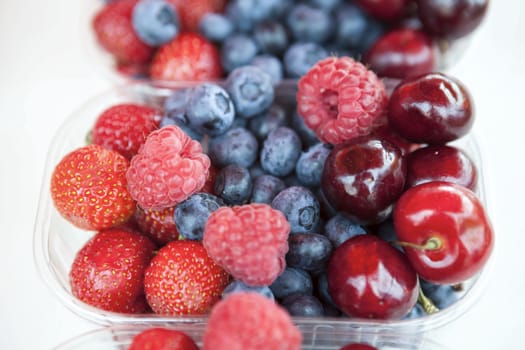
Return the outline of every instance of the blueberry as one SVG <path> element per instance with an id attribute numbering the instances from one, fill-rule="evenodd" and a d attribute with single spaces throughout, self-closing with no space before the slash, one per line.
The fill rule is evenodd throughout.
<path id="1" fill-rule="evenodd" d="M 311 191 L 304 187 L 298 186 L 294 186 L 281 191 L 273 200 L 271 206 L 275 209 L 279 210 L 284 214 L 291 226 L 291 233 L 304 233 L 309 232 L 316 227 L 319 221 L 320 210 L 319 203 Z"/>
<path id="2" fill-rule="evenodd" d="M 316 297 L 312 295 L 302 294 L 294 294 L 285 298 L 281 301 L 281 305 L 286 309 L 291 316 L 314 317 L 320 317 L 324 315 L 324 309 L 320 301 Z"/>
<path id="3" fill-rule="evenodd" d="M 287 126 L 287 117 L 284 108 L 274 103 L 271 107 L 262 113 L 250 119 L 248 125 L 249 128 L 252 132 L 259 140 L 264 141 L 267 137 L 270 132 L 276 129 L 281 126 Z"/>
<path id="4" fill-rule="evenodd" d="M 268 133 L 268 136 L 264 142 L 260 154 L 260 161 L 264 170 L 269 173 L 276 176 L 285 176 L 291 173 L 295 168 L 296 163 L 300 155 L 301 149 L 301 140 L 294 130 L 287 127 L 280 127 Z"/>
<path id="5" fill-rule="evenodd" d="M 225 287 L 222 293 L 222 298 L 224 298 L 231 294 L 241 292 L 248 292 L 257 293 L 273 301 L 275 298 L 271 290 L 268 286 L 250 286 L 238 280 L 235 280 Z"/>
<path id="6" fill-rule="evenodd" d="M 280 179 L 271 175 L 264 174 L 254 178 L 253 185 L 252 196 L 250 201 L 253 203 L 261 203 L 270 204 L 275 196 L 285 188 L 285 183 Z"/>
<path id="7" fill-rule="evenodd" d="M 329 14 L 321 9 L 309 6 L 305 4 L 297 4 L 292 9 L 287 18 L 287 25 L 296 41 L 305 42 L 322 43 L 328 40 L 332 33 L 333 29 L 333 24 Z"/>
<path id="8" fill-rule="evenodd" d="M 276 55 L 281 55 L 285 51 L 289 44 L 289 40 L 287 30 L 283 24 L 275 20 L 258 23 L 253 30 L 253 37 L 261 51 L 261 52 Z"/>
<path id="9" fill-rule="evenodd" d="M 279 82 L 283 79 L 283 67 L 281 61 L 276 57 L 272 55 L 265 54 L 263 55 L 259 55 L 253 58 L 250 64 L 254 66 L 258 67 L 265 72 L 270 75 L 272 83 L 275 84 Z"/>
<path id="10" fill-rule="evenodd" d="M 336 304 L 334 302 L 329 291 L 328 284 L 328 280 L 326 271 L 323 272 L 317 275 L 317 280 L 316 278 L 315 285 L 317 294 L 322 302 L 335 308 L 337 308 Z"/>
<path id="11" fill-rule="evenodd" d="M 248 35 L 237 33 L 227 38 L 224 42 L 221 48 L 221 63 L 226 72 L 230 72 L 239 67 L 248 65 L 258 53 L 258 49 L 254 40 Z"/>
<path id="12" fill-rule="evenodd" d="M 313 290 L 313 286 L 311 277 L 308 273 L 302 270 L 294 268 L 286 267 L 282 274 L 278 276 L 276 280 L 269 286 L 276 298 L 282 299 L 290 295 L 298 293 L 303 294 L 312 294 Z"/>
<path id="13" fill-rule="evenodd" d="M 418 303 L 416 303 L 413 308 L 409 311 L 409 313 L 405 315 L 402 319 L 406 320 L 419 318 L 425 316 L 426 316 L 426 312 L 425 312 L 423 307 Z"/>
<path id="14" fill-rule="evenodd" d="M 331 148 L 327 145 L 320 143 L 310 147 L 307 151 L 302 153 L 299 158 L 296 165 L 296 175 L 301 184 L 305 186 L 315 187 L 320 186 L 321 176 L 326 158 L 327 158 L 330 152 Z"/>
<path id="15" fill-rule="evenodd" d="M 293 127 L 296 131 L 300 137 L 303 144 L 307 146 L 312 146 L 320 142 L 320 141 L 314 131 L 308 127 L 305 123 L 303 118 L 295 111 L 292 115 L 291 121 Z"/>
<path id="16" fill-rule="evenodd" d="M 249 168 L 250 174 L 252 177 L 254 179 L 259 176 L 263 175 L 267 175 L 262 168 L 259 162 L 256 162 Z M 255 184 L 254 185 L 255 187 Z"/>
<path id="17" fill-rule="evenodd" d="M 234 103 L 237 115 L 245 118 L 249 118 L 261 113 L 272 105 L 274 98 L 274 89 L 270 75 L 259 68 L 254 66 L 243 66 L 236 69 L 228 75 L 225 83 L 226 89 L 229 93 Z"/>
<path id="18" fill-rule="evenodd" d="M 234 31 L 234 25 L 230 19 L 223 14 L 213 13 L 206 13 L 201 19 L 199 26 L 200 33 L 209 40 L 215 42 L 223 42 L 227 38 L 231 36 Z"/>
<path id="19" fill-rule="evenodd" d="M 381 36 L 384 30 L 380 22 L 367 15 L 361 8 L 353 4 L 344 4 L 337 9 L 336 14 L 336 18 L 337 28 L 335 36 L 335 42 L 341 47 L 355 49 L 359 51 L 364 52 Z"/>
<path id="20" fill-rule="evenodd" d="M 443 309 L 455 303 L 459 298 L 459 293 L 455 287 L 451 285 L 438 285 L 424 280 L 420 278 L 420 285 L 422 290 L 426 297 L 430 299 L 439 309 Z"/>
<path id="21" fill-rule="evenodd" d="M 355 236 L 367 233 L 365 229 L 361 226 L 345 216 L 339 213 L 328 220 L 325 226 L 324 234 L 330 241 L 334 247 L 338 247 L 347 240 Z"/>
<path id="22" fill-rule="evenodd" d="M 318 272 L 324 270 L 333 249 L 332 245 L 328 238 L 322 235 L 314 233 L 302 233 L 290 235 L 288 242 L 289 244 L 289 250 L 286 257 L 287 266 L 299 268 L 308 271 Z"/>
<path id="23" fill-rule="evenodd" d="M 164 103 L 164 114 L 160 123 L 160 128 L 169 125 L 175 125 L 179 127 L 189 136 L 193 139 L 198 141 L 202 141 L 202 135 L 194 130 L 189 125 L 189 121 L 186 112 L 187 106 L 193 89 L 188 88 L 186 89 L 179 89 L 174 91 L 171 95 L 167 97 Z"/>
<path id="24" fill-rule="evenodd" d="M 235 164 L 231 164 L 221 169 L 216 176 L 214 187 L 214 192 L 224 200 L 228 205 L 240 205 L 246 203 L 250 198 L 252 191 L 253 183 L 248 169 Z"/>
<path id="25" fill-rule="evenodd" d="M 192 89 L 191 95 L 187 105 L 186 114 L 188 118 L 190 127 L 199 133 L 214 136 L 222 134 L 228 130 L 232 124 L 234 119 L 235 113 L 234 107 L 229 95 L 223 88 L 215 84 L 209 83 L 202 83 Z"/>
<path id="26" fill-rule="evenodd" d="M 314 190 L 314 192 L 320 204 L 321 212 L 321 216 L 325 218 L 331 218 L 336 215 L 338 214 L 337 210 L 333 208 L 326 198 L 320 187 L 319 187 Z"/>
<path id="27" fill-rule="evenodd" d="M 329 56 L 329 52 L 325 48 L 318 44 L 309 42 L 303 43 L 301 41 L 290 46 L 286 51 L 284 55 L 284 64 L 285 72 L 288 77 L 297 79 L 300 78 L 310 70 L 315 63 Z"/>
<path id="28" fill-rule="evenodd" d="M 185 238 L 191 240 L 202 240 L 204 232 L 204 227 L 208 219 L 209 215 L 220 207 L 225 205 L 221 199 L 213 195 L 206 193 L 195 193 L 177 205 L 174 212 L 174 219 L 178 232 Z"/>
<path id="29" fill-rule="evenodd" d="M 245 167 L 250 167 L 256 160 L 258 152 L 258 143 L 256 138 L 251 132 L 244 128 L 234 128 L 229 130 L 224 134 L 210 140 L 208 153 L 214 165 L 220 168 L 232 164 L 236 164 Z"/>
<path id="30" fill-rule="evenodd" d="M 329 12 L 333 10 L 339 5 L 341 4 L 342 0 L 307 0 L 307 3 L 312 6 L 318 8 L 322 9 L 325 11 Z"/>
<path id="31" fill-rule="evenodd" d="M 251 32 L 256 24 L 266 20 L 278 18 L 288 11 L 293 0 L 233 0 L 228 3 L 226 10 L 226 14 L 234 23 L 237 29 L 242 32 Z"/>
<path id="32" fill-rule="evenodd" d="M 180 28 L 179 20 L 176 10 L 168 1 L 162 0 L 139 0 L 133 8 L 132 19 L 132 24 L 135 32 L 142 41 L 147 44 L 155 47 L 160 46 L 168 42 L 178 35 Z"/>

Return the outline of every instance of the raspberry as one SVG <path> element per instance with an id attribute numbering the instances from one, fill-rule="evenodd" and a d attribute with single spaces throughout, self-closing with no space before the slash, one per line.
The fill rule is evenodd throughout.
<path id="1" fill-rule="evenodd" d="M 288 250 L 288 244 L 287 240 L 291 227 L 282 213 L 265 204 L 250 204 L 248 205 L 220 208 L 211 214 L 205 227 L 203 243 L 209 255 L 231 275 L 249 285 L 254 286 L 270 285 L 285 268 L 285 255 Z"/>
<path id="2" fill-rule="evenodd" d="M 369 133 L 377 127 L 386 123 L 385 112 L 388 100 L 385 88 L 383 84 L 372 71 L 368 70 L 365 66 L 349 57 L 330 57 L 318 62 L 299 80 L 297 99 L 298 111 L 308 127 L 315 131 L 318 137 L 325 143 L 338 144 Z"/>
<path id="3" fill-rule="evenodd" d="M 167 126 L 151 133 L 148 137 L 136 156 L 132 158 L 130 166 L 126 174 L 128 185 L 128 189 L 131 195 L 143 209 L 161 209 L 174 206 L 202 188 L 207 179 L 211 160 L 202 151 L 201 145 L 189 137 L 177 126 Z"/>
<path id="4" fill-rule="evenodd" d="M 211 312 L 203 338 L 203 350 L 250 350 L 255 349 L 292 350 L 301 350 L 302 336 L 299 330 L 293 323 L 287 312 L 268 298 L 253 292 L 240 292 L 232 294 L 215 305 Z"/>

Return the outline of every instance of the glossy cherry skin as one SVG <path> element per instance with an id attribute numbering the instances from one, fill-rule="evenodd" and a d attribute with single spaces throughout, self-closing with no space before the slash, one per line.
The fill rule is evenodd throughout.
<path id="1" fill-rule="evenodd" d="M 405 246 L 403 248 L 413 267 L 423 279 L 438 284 L 453 284 L 465 281 L 480 271 L 488 259 L 493 248 L 494 240 L 493 230 L 482 204 L 473 192 L 462 186 L 447 182 L 436 181 L 426 183 L 413 187 L 405 192 L 397 202 L 393 215 L 393 222 L 399 241 L 422 246 L 434 241 L 438 247 L 431 247 L 427 249 Z"/>
<path id="2" fill-rule="evenodd" d="M 364 60 L 376 74 L 382 77 L 398 78 L 402 79 L 417 76 L 435 70 L 437 63 L 437 52 L 435 44 L 429 36 L 421 31 L 408 28 L 400 28 L 389 32 L 378 39 L 365 55 Z"/>
<path id="3" fill-rule="evenodd" d="M 417 0 L 418 10 L 418 15 L 422 22 L 427 32 L 438 37 L 443 37 L 451 39 L 462 37 L 470 33 L 479 26 L 487 11 L 489 0 Z"/>
<path id="4" fill-rule="evenodd" d="M 340 350 L 377 350 L 377 348 L 373 346 L 367 344 L 361 343 L 351 343 L 353 344 L 348 344 L 342 347 Z"/>
<path id="5" fill-rule="evenodd" d="M 409 2 L 408 0 L 356 0 L 355 3 L 361 7 L 372 16 L 377 18 L 381 20 L 390 21 L 398 19 L 402 17 L 406 13 Z"/>
<path id="6" fill-rule="evenodd" d="M 474 109 L 473 102 L 466 88 L 457 80 L 441 73 L 430 73 L 402 81 L 394 90 L 389 101 L 388 112 L 388 118 L 390 127 L 407 140 L 415 143 L 442 144 L 455 140 L 465 135 L 472 127 L 474 120 Z"/>
<path id="7" fill-rule="evenodd" d="M 444 145 L 437 145 L 420 148 L 407 155 L 407 171 L 406 188 L 412 187 L 422 183 L 433 181 L 443 181 L 455 183 L 468 188 L 472 191 L 476 189 L 478 174 L 476 166 L 467 154 L 456 147 Z"/>
<path id="8" fill-rule="evenodd" d="M 410 311 L 417 301 L 419 284 L 416 273 L 405 256 L 387 242 L 373 235 L 366 234 L 355 236 L 346 241 L 334 251 L 329 263 L 327 274 L 329 291 L 335 304 L 346 314 L 353 317 L 385 319 L 392 319 L 401 318 Z"/>
<path id="9" fill-rule="evenodd" d="M 364 137 L 335 147 L 330 153 L 325 163 L 321 179 L 321 187 L 326 199 L 336 210 L 344 212 L 347 216 L 361 224 L 372 224 L 380 222 L 390 215 L 393 203 L 401 194 L 404 188 L 406 173 L 406 163 L 399 148 L 384 140 L 372 137 Z"/>

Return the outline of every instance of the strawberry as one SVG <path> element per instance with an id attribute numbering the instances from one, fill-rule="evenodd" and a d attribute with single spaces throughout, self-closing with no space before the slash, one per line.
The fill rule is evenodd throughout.
<path id="1" fill-rule="evenodd" d="M 216 80 L 222 77 L 222 69 L 219 52 L 216 46 L 199 34 L 195 33 L 182 33 L 173 40 L 159 49 L 153 58 L 150 72 L 151 78 L 159 80 L 176 81 L 195 81 Z"/>
<path id="2" fill-rule="evenodd" d="M 183 0 L 167 0 L 176 8 L 180 18 L 183 30 L 186 31 L 198 31 L 201 18 L 207 13 L 215 13 L 222 12 L 225 5 L 226 0 L 195 0 L 191 1 Z"/>
<path id="3" fill-rule="evenodd" d="M 158 327 L 150 328 L 143 331 L 134 336 L 128 350 L 198 350 L 198 347 L 192 338 L 183 332 L 177 330 Z"/>
<path id="4" fill-rule="evenodd" d="M 201 242 L 184 240 L 170 242 L 159 250 L 157 254 L 152 260 L 145 273 L 144 286 L 147 301 L 155 313 L 166 315 L 202 314 L 208 312 L 213 305 L 219 300 L 222 292 L 230 280 L 229 275 L 209 257 Z"/>
<path id="5" fill-rule="evenodd" d="M 133 9 L 138 0 L 120 0 L 110 2 L 103 7 L 94 17 L 92 24 L 98 42 L 103 48 L 114 56 L 118 63 L 148 63 L 155 49 L 141 41 L 133 29 L 131 20 Z"/>
<path id="6" fill-rule="evenodd" d="M 135 208 L 135 203 L 127 189 L 126 171 L 130 168 L 128 160 L 118 153 L 98 145 L 90 145 L 76 149 L 65 156 L 56 166 L 51 177 L 51 195 L 54 206 L 63 217 L 77 227 L 88 230 L 99 230 L 119 225 L 125 222 L 133 215 Z"/>
<path id="7" fill-rule="evenodd" d="M 136 154 L 146 139 L 147 135 L 159 127 L 161 117 L 161 113 L 154 108 L 136 104 L 126 103 L 112 106 L 101 113 L 98 117 L 94 125 L 92 132 L 92 142 L 118 152 L 130 160 Z"/>
<path id="8" fill-rule="evenodd" d="M 179 233 L 175 224 L 174 217 L 174 213 L 175 207 L 170 207 L 159 210 L 137 208 L 134 215 L 134 219 L 141 231 L 155 242 L 163 245 L 171 241 L 179 239 Z"/>
<path id="9" fill-rule="evenodd" d="M 154 245 L 148 238 L 137 233 L 118 229 L 110 229 L 99 232 L 88 241 L 76 255 L 69 274 L 72 293 L 79 299 L 88 304 L 104 310 L 125 313 L 140 313 L 147 310 L 147 305 L 144 301 L 143 284 L 144 272 L 153 255 Z"/>

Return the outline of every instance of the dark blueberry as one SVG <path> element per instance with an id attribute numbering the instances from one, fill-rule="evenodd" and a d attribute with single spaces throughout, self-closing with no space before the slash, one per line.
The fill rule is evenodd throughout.
<path id="1" fill-rule="evenodd" d="M 330 146 L 320 143 L 310 147 L 307 151 L 302 153 L 299 158 L 296 165 L 296 175 L 301 184 L 305 186 L 314 187 L 320 186 L 321 176 L 325 161 L 331 151 Z"/>
<path id="2" fill-rule="evenodd" d="M 254 66 L 244 66 L 236 69 L 228 75 L 225 83 L 226 89 L 229 93 L 234 103 L 237 115 L 245 118 L 249 118 L 261 113 L 272 105 L 274 98 L 274 89 L 270 75 L 259 68 Z"/>
<path id="3" fill-rule="evenodd" d="M 258 143 L 256 138 L 251 132 L 244 128 L 235 128 L 229 130 L 224 134 L 210 140 L 208 153 L 214 165 L 219 168 L 232 164 L 236 164 L 245 167 L 250 167 L 256 160 L 258 152 Z"/>
<path id="4" fill-rule="evenodd" d="M 332 298 L 328 288 L 328 282 L 326 270 L 325 272 L 318 274 L 315 284 L 317 294 L 321 301 L 327 305 L 329 305 L 337 309 L 337 307 Z"/>
<path id="5" fill-rule="evenodd" d="M 234 120 L 235 112 L 233 104 L 228 93 L 221 87 L 215 84 L 209 83 L 203 83 L 193 88 L 187 107 L 186 112 L 189 122 L 190 127 L 199 133 L 214 136 L 222 134 L 230 128 Z"/>
<path id="6" fill-rule="evenodd" d="M 312 146 L 320 142 L 315 133 L 312 129 L 308 128 L 304 122 L 304 120 L 296 111 L 292 115 L 292 125 L 294 129 L 300 137 L 303 145 L 308 146 Z"/>
<path id="7" fill-rule="evenodd" d="M 221 197 L 228 205 L 240 205 L 246 203 L 251 196 L 253 184 L 248 169 L 234 164 L 231 164 L 221 169 L 218 173 L 215 180 L 214 189 L 215 194 Z"/>
<path id="8" fill-rule="evenodd" d="M 305 43 L 299 42 L 292 45 L 287 49 L 284 55 L 284 61 L 285 72 L 288 77 L 297 79 L 300 78 L 310 70 L 315 63 L 329 56 L 329 52 L 325 48 L 318 44 L 309 42 Z"/>
<path id="9" fill-rule="evenodd" d="M 286 186 L 286 187 L 301 186 L 303 186 L 302 185 L 296 176 L 295 173 L 293 173 L 287 176 L 283 179 Z"/>
<path id="10" fill-rule="evenodd" d="M 160 46 L 168 42 L 178 35 L 180 27 L 178 15 L 174 7 L 168 1 L 162 0 L 139 0 L 134 7 L 132 15 L 132 24 L 135 32 L 142 41 L 147 44 L 155 47 Z"/>
<path id="11" fill-rule="evenodd" d="M 195 193 L 177 205 L 174 212 L 174 219 L 178 232 L 185 238 L 191 240 L 202 240 L 204 232 L 204 227 L 210 214 L 225 204 L 221 199 L 213 195 L 206 193 Z"/>
<path id="12" fill-rule="evenodd" d="M 232 124 L 231 129 L 236 128 L 243 128 L 247 129 L 248 127 L 248 119 L 242 118 L 234 118 L 234 120 Z"/>
<path id="13" fill-rule="evenodd" d="M 299 268 L 308 271 L 318 272 L 325 269 L 333 248 L 331 243 L 326 236 L 314 233 L 291 234 L 288 241 L 289 245 L 289 249 L 286 255 L 287 266 Z"/>
<path id="14" fill-rule="evenodd" d="M 248 65 L 258 53 L 258 49 L 254 40 L 249 35 L 238 33 L 233 35 L 232 35 L 225 40 L 221 48 L 221 64 L 226 72 L 230 72 L 239 67 Z"/>
<path id="15" fill-rule="evenodd" d="M 276 55 L 281 55 L 285 51 L 289 44 L 288 34 L 284 25 L 275 20 L 271 20 L 257 24 L 254 29 L 253 34 L 254 39 L 261 51 L 261 52 Z"/>
<path id="16" fill-rule="evenodd" d="M 333 216 L 337 215 L 338 212 L 333 208 L 324 195 L 321 188 L 319 187 L 314 190 L 314 192 L 320 204 L 321 210 L 321 216 L 326 219 L 332 218 Z M 325 231 L 323 230 L 325 229 L 321 230 L 319 231 Z"/>
<path id="17" fill-rule="evenodd" d="M 439 309 L 443 309 L 455 303 L 459 298 L 460 294 L 456 286 L 450 285 L 438 285 L 424 280 L 420 278 L 420 285 L 422 290 L 426 297 L 430 299 Z"/>
<path id="18" fill-rule="evenodd" d="M 223 14 L 213 13 L 206 13 L 201 19 L 199 26 L 200 33 L 201 33 L 209 40 L 215 42 L 223 42 L 227 38 L 232 35 L 234 29 L 234 25 L 230 19 Z"/>
<path id="19" fill-rule="evenodd" d="M 248 292 L 257 293 L 271 300 L 276 300 L 271 290 L 268 286 L 250 286 L 238 280 L 235 280 L 225 287 L 222 293 L 222 298 L 224 298 L 231 294 L 241 292 Z"/>
<path id="20" fill-rule="evenodd" d="M 313 295 L 300 294 L 294 294 L 285 298 L 281 301 L 281 305 L 286 309 L 291 316 L 315 317 L 319 317 L 323 316 L 324 312 L 323 306 L 319 300 Z"/>
<path id="21" fill-rule="evenodd" d="M 336 306 L 330 304 L 324 303 L 322 303 L 324 312 L 323 315 L 326 317 L 341 317 L 342 313 Z"/>
<path id="22" fill-rule="evenodd" d="M 187 88 L 189 89 L 183 89 L 175 90 L 171 95 L 167 97 L 164 103 L 164 114 L 160 123 L 160 128 L 169 125 L 175 125 L 179 127 L 189 136 L 193 139 L 198 141 L 202 140 L 203 135 L 192 129 L 189 125 L 189 121 L 186 113 L 186 109 L 193 89 Z"/>
<path id="23" fill-rule="evenodd" d="M 296 41 L 304 42 L 323 43 L 331 36 L 333 29 L 333 24 L 329 14 L 321 9 L 302 4 L 297 4 L 292 9 L 287 18 L 287 25 L 292 35 Z"/>
<path id="24" fill-rule="evenodd" d="M 231 0 L 226 7 L 226 14 L 234 23 L 237 29 L 242 32 L 251 32 L 256 24 L 266 20 L 278 18 L 288 11 L 293 0 Z"/>
<path id="25" fill-rule="evenodd" d="M 283 78 L 283 67 L 281 61 L 277 57 L 272 55 L 265 54 L 263 55 L 259 55 L 253 58 L 250 64 L 254 66 L 258 67 L 265 72 L 270 75 L 273 84 L 280 82 Z"/>
<path id="26" fill-rule="evenodd" d="M 261 203 L 270 204 L 275 196 L 285 188 L 285 184 L 283 180 L 271 175 L 261 175 L 254 178 L 253 183 L 252 197 L 250 201 L 253 203 Z"/>
<path id="27" fill-rule="evenodd" d="M 366 52 L 371 45 L 383 34 L 384 29 L 381 23 L 369 16 L 360 8 L 356 5 L 352 4 L 344 4 L 336 10 L 336 24 L 335 42 L 341 47 L 355 49 L 361 52 Z"/>
<path id="28" fill-rule="evenodd" d="M 310 5 L 324 10 L 328 12 L 334 10 L 337 6 L 341 4 L 342 0 L 307 0 L 306 2 Z"/>
<path id="29" fill-rule="evenodd" d="M 355 236 L 367 233 L 365 229 L 361 226 L 355 222 L 343 215 L 344 214 L 339 213 L 328 220 L 325 226 L 324 235 L 330 240 L 334 247 L 338 247 L 347 240 Z"/>
<path id="30" fill-rule="evenodd" d="M 418 303 L 416 303 L 413 308 L 409 311 L 409 313 L 402 318 L 402 319 L 406 320 L 419 318 L 425 316 L 426 316 L 426 312 L 425 312 L 423 307 Z"/>
<path id="31" fill-rule="evenodd" d="M 273 200 L 271 206 L 275 209 L 280 210 L 286 217 L 291 227 L 291 233 L 302 233 L 311 232 L 317 225 L 319 221 L 320 210 L 319 203 L 311 191 L 304 187 L 298 186 L 293 186 L 281 191 Z"/>
<path id="32" fill-rule="evenodd" d="M 254 179 L 259 176 L 264 175 L 266 175 L 259 162 L 256 162 L 249 168 L 250 174 L 252 178 L 253 179 Z"/>
<path id="33" fill-rule="evenodd" d="M 264 142 L 260 154 L 260 161 L 263 169 L 270 174 L 277 176 L 285 176 L 291 173 L 295 168 L 296 163 L 300 155 L 302 145 L 299 137 L 295 132 L 295 131 L 287 127 L 280 127 L 268 133 L 268 136 Z"/>
<path id="34" fill-rule="evenodd" d="M 270 132 L 276 129 L 281 126 L 287 126 L 287 117 L 284 108 L 274 103 L 271 107 L 262 113 L 250 119 L 248 126 L 250 130 L 260 141 L 264 141 L 267 137 Z"/>
<path id="35" fill-rule="evenodd" d="M 278 299 L 282 299 L 290 295 L 298 293 L 301 294 L 312 294 L 313 290 L 313 286 L 311 277 L 308 273 L 302 270 L 294 268 L 286 267 L 282 274 L 278 276 L 276 280 L 269 286 L 274 295 Z"/>

